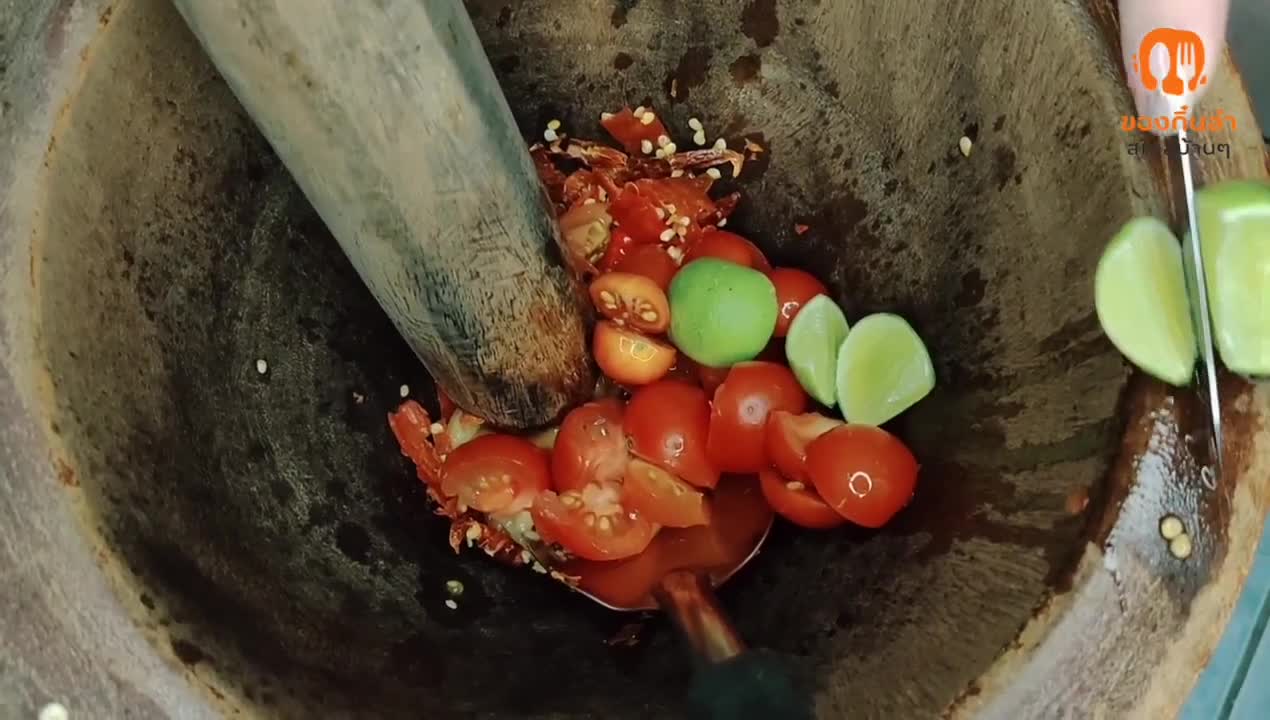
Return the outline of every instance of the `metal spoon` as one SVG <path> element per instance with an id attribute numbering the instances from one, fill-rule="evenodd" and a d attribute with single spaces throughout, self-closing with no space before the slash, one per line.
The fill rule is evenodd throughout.
<path id="1" fill-rule="evenodd" d="M 714 589 L 726 582 L 758 555 L 771 530 L 774 516 L 753 479 L 726 476 L 716 489 L 712 500 L 716 518 L 728 519 L 723 527 L 717 522 L 706 528 L 663 529 L 644 553 L 630 560 L 611 562 L 575 561 L 554 566 L 563 575 L 577 579 L 570 587 L 607 608 L 621 612 L 661 610 L 674 622 L 699 660 L 692 697 L 705 717 L 803 720 L 812 717 L 809 696 L 798 691 L 789 673 L 790 661 L 768 651 L 749 649 L 714 596 Z"/>

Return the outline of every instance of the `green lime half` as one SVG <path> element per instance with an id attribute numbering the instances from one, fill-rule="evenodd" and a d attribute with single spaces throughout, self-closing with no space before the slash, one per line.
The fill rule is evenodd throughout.
<path id="1" fill-rule="evenodd" d="M 1095 306 L 1102 328 L 1117 349 L 1131 362 L 1146 373 L 1173 385 L 1184 386 L 1191 381 L 1198 352 L 1184 275 L 1181 246 L 1164 222 L 1152 217 L 1143 217 L 1130 220 L 1105 248 L 1095 274 Z"/>
<path id="2" fill-rule="evenodd" d="M 735 363 L 754 359 L 765 349 L 772 336 L 777 322 L 778 306 L 774 285 L 766 275 L 751 268 L 712 258 L 702 258 L 683 266 L 673 278 L 668 291 L 671 320 L 669 335 L 679 350 L 698 363 L 714 368 L 729 367 Z"/>
<path id="3" fill-rule="evenodd" d="M 818 294 L 808 301 L 800 308 L 790 324 L 785 340 L 785 352 L 790 367 L 802 386 L 812 398 L 825 405 L 831 407 L 836 404 L 836 368 L 838 351 L 848 334 L 849 326 L 843 312 L 833 300 L 826 295 Z"/>
<path id="4" fill-rule="evenodd" d="M 852 423 L 880 425 L 892 419 L 925 397 L 935 386 L 935 373 L 929 353 L 922 340 L 908 322 L 896 314 L 878 313 L 863 318 L 850 330 L 838 353 L 836 375 L 838 401 L 844 417 Z"/>
<path id="5" fill-rule="evenodd" d="M 1217 349 L 1227 367 L 1241 374 L 1255 376 L 1270 375 L 1270 185 L 1254 181 L 1229 181 L 1204 188 L 1197 193 L 1197 208 L 1209 294 L 1209 304 Z"/>

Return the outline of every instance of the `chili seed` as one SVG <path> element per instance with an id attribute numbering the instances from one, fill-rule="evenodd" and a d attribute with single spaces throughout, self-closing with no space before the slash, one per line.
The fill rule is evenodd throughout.
<path id="1" fill-rule="evenodd" d="M 1180 560 L 1186 560 L 1191 554 L 1193 549 L 1191 538 L 1187 533 L 1184 532 L 1173 539 L 1169 542 L 1169 549 L 1171 554 L 1176 558 Z"/>

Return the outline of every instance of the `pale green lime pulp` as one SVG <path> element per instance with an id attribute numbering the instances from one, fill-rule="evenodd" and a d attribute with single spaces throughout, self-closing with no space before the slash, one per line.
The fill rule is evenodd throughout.
<path id="1" fill-rule="evenodd" d="M 685 265 L 674 276 L 668 291 L 671 319 L 669 335 L 679 350 L 698 363 L 718 368 L 753 359 L 765 349 L 775 329 L 778 311 L 775 287 L 767 276 L 753 269 L 713 258 L 703 258 Z"/>
<path id="2" fill-rule="evenodd" d="M 839 405 L 845 418 L 852 423 L 880 425 L 892 419 L 925 397 L 934 387 L 935 375 L 930 356 L 922 340 L 908 322 L 899 316 L 880 312 L 861 319 L 849 332 L 838 353 L 836 380 Z"/>
<path id="3" fill-rule="evenodd" d="M 836 370 L 838 353 L 843 340 L 847 337 L 849 328 L 846 318 L 839 306 L 830 298 L 822 294 L 814 297 L 801 307 L 791 323 L 786 336 L 785 351 L 789 366 L 802 386 L 812 398 L 825 405 L 831 407 L 836 404 Z"/>
<path id="4" fill-rule="evenodd" d="M 1095 276 L 1095 308 L 1104 331 L 1115 346 L 1128 360 L 1145 372 L 1163 381 L 1180 386 L 1190 383 L 1197 356 L 1197 343 L 1192 324 L 1184 273 L 1181 246 L 1166 225 L 1156 218 L 1144 217 L 1129 221 L 1106 247 L 1098 265 Z"/>
<path id="5" fill-rule="evenodd" d="M 1216 346 L 1225 365 L 1234 372 L 1252 376 L 1270 376 L 1270 185 L 1252 181 L 1233 181 L 1207 187 L 1197 193 L 1197 208 L 1206 276 L 1208 280 L 1210 313 Z"/>

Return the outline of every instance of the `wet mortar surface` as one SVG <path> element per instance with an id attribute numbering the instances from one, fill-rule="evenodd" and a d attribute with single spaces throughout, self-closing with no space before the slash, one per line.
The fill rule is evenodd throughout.
<path id="1" fill-rule="evenodd" d="M 51 154 L 51 209 L 38 279 L 47 361 L 56 389 L 55 424 L 69 452 L 65 464 L 94 509 L 94 523 L 131 570 L 149 630 L 194 674 L 217 674 L 239 693 L 279 715 L 420 712 L 436 717 L 674 716 L 690 669 L 686 654 L 662 621 L 653 622 L 634 645 L 607 642 L 634 619 L 601 609 L 531 573 L 503 569 L 474 551 L 455 556 L 385 425 L 403 384 L 430 406 L 431 384 L 312 211 L 164 2 L 139 0 L 118 10 L 68 131 Z M 758 0 L 730 3 L 663 25 L 652 3 L 578 4 L 576 26 L 542 2 L 470 1 L 469 7 L 527 138 L 555 117 L 578 135 L 598 137 L 598 111 L 641 102 L 655 104 L 676 129 L 694 115 L 734 146 L 761 145 L 738 185 L 747 196 L 729 228 L 753 235 L 775 262 L 816 270 L 852 318 L 887 310 L 905 315 L 930 345 L 940 383 L 930 398 L 894 426 L 924 462 L 922 483 L 911 507 L 883 532 L 797 533 L 781 525 L 757 560 L 721 593 L 747 640 L 781 651 L 819 690 L 823 713 L 904 716 L 937 713 L 991 663 L 1052 589 L 1060 588 L 1090 526 L 1085 508 L 1101 506 L 1100 480 L 1119 450 L 1121 392 L 1128 374 L 1089 312 L 1068 302 L 1070 289 L 1089 282 L 1100 242 L 1128 211 L 1117 168 L 1101 167 L 1079 145 L 1112 131 L 1077 116 L 1058 118 L 1055 137 L 1033 137 L 1025 114 L 1043 102 L 990 93 L 968 54 L 953 65 L 954 89 L 925 86 L 915 66 L 894 69 L 907 83 L 861 78 L 849 70 L 905 29 L 903 21 L 879 11 Z M 939 94 L 937 109 L 914 116 L 890 87 Z M 578 42 L 606 51 L 576 68 L 557 48 Z M 816 27 L 860 28 L 858 48 L 812 32 Z M 1109 186 L 1059 192 L 1075 167 Z M 975 143 L 971 159 L 956 148 L 963 134 Z M 911 690 L 902 694 L 877 691 L 898 681 Z M 465 587 L 458 600 L 445 587 L 454 579 Z M 930 48 L 949 44 L 931 29 Z M 1062 235 L 1061 243 L 1019 242 Z"/>

